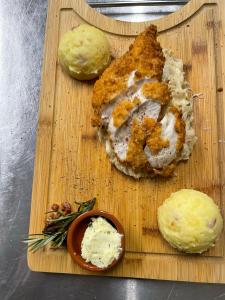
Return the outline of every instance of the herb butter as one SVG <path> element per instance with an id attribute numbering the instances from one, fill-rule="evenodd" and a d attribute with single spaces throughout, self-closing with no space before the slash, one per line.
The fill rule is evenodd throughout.
<path id="1" fill-rule="evenodd" d="M 87 261 L 85 262 L 90 262 L 94 265 L 100 268 L 105 268 L 109 266 L 116 258 L 117 260 L 121 251 L 121 241 L 122 235 L 118 233 L 116 229 L 108 222 L 102 217 L 97 218 L 92 218 L 91 222 L 85 232 L 81 245 L 81 256 Z"/>

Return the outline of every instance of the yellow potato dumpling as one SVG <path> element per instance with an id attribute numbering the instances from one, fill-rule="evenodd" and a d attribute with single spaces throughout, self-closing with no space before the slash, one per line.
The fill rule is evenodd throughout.
<path id="1" fill-rule="evenodd" d="M 89 80 L 98 77 L 104 70 L 109 64 L 111 59 L 110 50 L 110 46 L 108 41 L 104 33 L 98 29 L 89 25 L 83 24 L 69 31 L 64 34 L 60 42 L 58 52 L 59 60 L 62 66 L 66 71 L 69 74 L 73 77 L 79 80 Z"/>
<path id="2" fill-rule="evenodd" d="M 189 253 L 201 253 L 205 251 L 209 248 L 215 245 L 216 240 L 219 238 L 223 227 L 223 220 L 219 208 L 210 197 L 203 193 L 195 190 L 187 189 L 183 189 L 171 194 L 169 198 L 158 208 L 158 223 L 160 231 L 163 236 L 171 245 L 179 250 Z"/>

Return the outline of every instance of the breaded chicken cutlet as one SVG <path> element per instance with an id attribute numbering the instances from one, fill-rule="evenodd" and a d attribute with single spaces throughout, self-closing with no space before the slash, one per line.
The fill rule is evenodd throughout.
<path id="1" fill-rule="evenodd" d="M 189 158 L 196 139 L 192 124 L 193 119 L 192 106 L 192 97 L 189 92 L 189 88 L 184 79 L 183 65 L 181 60 L 174 58 L 169 50 L 163 50 L 157 40 L 157 26 L 151 25 L 137 37 L 126 53 L 122 57 L 115 59 L 112 63 L 104 72 L 101 77 L 94 85 L 92 101 L 94 111 L 93 126 L 99 127 L 99 133 L 112 163 L 121 171 L 136 178 L 158 175 L 167 177 L 173 174 L 177 162 Z"/>

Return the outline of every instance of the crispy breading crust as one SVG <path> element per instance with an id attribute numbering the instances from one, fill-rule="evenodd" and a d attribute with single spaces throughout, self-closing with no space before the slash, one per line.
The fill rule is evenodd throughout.
<path id="1" fill-rule="evenodd" d="M 175 107 L 171 107 L 169 111 L 171 111 L 175 116 L 176 120 L 175 125 L 175 129 L 178 135 L 178 139 L 176 148 L 178 154 L 182 149 L 183 145 L 185 141 L 185 122 L 183 121 L 181 112 L 176 108 Z"/>
<path id="2" fill-rule="evenodd" d="M 161 45 L 156 41 L 157 31 L 157 27 L 151 24 L 146 30 L 137 37 L 129 49 L 122 57 L 115 59 L 112 63 L 103 73 L 99 80 L 95 83 L 93 91 L 92 104 L 94 111 L 94 116 L 92 122 L 93 126 L 101 126 L 101 111 L 105 104 L 109 103 L 118 95 L 126 91 L 127 89 L 127 81 L 131 72 L 136 70 L 136 76 L 138 80 L 146 76 L 157 79 L 157 80 L 161 81 L 165 59 L 163 55 Z"/>
<path id="3" fill-rule="evenodd" d="M 150 134 L 156 123 L 157 122 L 153 119 L 149 118 L 146 117 L 143 121 L 142 125 L 138 123 L 137 119 L 134 119 L 132 124 L 131 133 L 131 137 L 128 146 L 127 156 L 125 161 L 132 169 L 137 170 L 143 169 L 147 165 L 149 165 L 147 158 L 144 153 L 143 149 L 146 142 L 147 135 Z"/>
<path id="4" fill-rule="evenodd" d="M 158 101 L 163 105 L 164 105 L 168 104 L 171 99 L 171 94 L 169 88 L 167 84 L 162 82 L 146 82 L 148 83 L 144 83 L 142 88 L 143 94 L 147 99 L 152 99 Z"/>
<path id="5" fill-rule="evenodd" d="M 124 121 L 128 115 L 129 113 L 132 109 L 133 108 L 140 103 L 140 100 L 136 98 L 135 101 L 129 101 L 125 99 L 119 102 L 118 105 L 116 105 L 112 113 L 113 118 L 114 122 L 114 126 L 117 127 L 121 126 L 121 125 Z"/>

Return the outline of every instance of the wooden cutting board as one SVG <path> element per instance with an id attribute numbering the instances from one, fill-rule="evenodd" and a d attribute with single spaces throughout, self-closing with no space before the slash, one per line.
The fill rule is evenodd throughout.
<path id="1" fill-rule="evenodd" d="M 201 256 L 184 255 L 171 248 L 162 238 L 158 230 L 156 215 L 158 206 L 173 192 L 182 188 L 192 188 L 205 192 L 214 198 L 223 212 L 225 175 L 225 127 L 224 122 L 225 106 L 224 91 L 225 57 L 223 48 L 225 43 L 225 0 L 192 0 L 180 10 L 166 17 L 154 22 L 158 27 L 161 46 L 171 48 L 176 56 L 183 59 L 187 77 L 194 91 L 203 93 L 203 98 L 195 101 L 194 105 L 195 127 L 198 140 L 193 153 L 189 161 L 178 166 L 175 177 L 168 179 L 144 179 L 137 181 L 122 174 L 113 167 L 107 158 L 104 148 L 97 139 L 95 130 L 91 126 L 92 107 L 91 106 L 92 82 L 79 82 L 66 75 L 61 69 L 57 60 L 57 51 L 60 38 L 68 30 L 82 23 L 91 24 L 105 31 L 110 42 L 113 54 L 116 58 L 125 52 L 136 35 L 145 29 L 150 23 L 132 23 L 117 21 L 99 14 L 82 0 L 50 0 L 46 31 L 39 122 L 37 140 L 30 226 L 30 233 L 40 233 L 43 227 L 46 212 L 54 202 L 86 200 L 96 195 L 97 199 L 96 208 L 108 211 L 116 216 L 124 226 L 126 237 L 126 252 L 123 261 L 112 271 L 103 275 L 110 276 L 180 280 L 202 282 L 225 282 L 224 233 L 214 249 Z M 66 250 L 53 250 L 46 249 L 33 254 L 28 252 L 28 264 L 32 270 L 37 271 L 95 275 L 81 269 L 73 263 Z"/>

